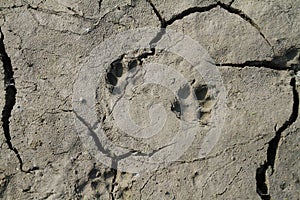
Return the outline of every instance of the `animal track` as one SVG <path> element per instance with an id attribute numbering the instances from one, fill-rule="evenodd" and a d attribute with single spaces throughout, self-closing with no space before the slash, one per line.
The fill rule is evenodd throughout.
<path id="1" fill-rule="evenodd" d="M 118 59 L 111 63 L 110 68 L 107 74 L 106 75 L 106 82 L 111 85 L 114 86 L 116 86 L 118 81 L 118 77 L 121 77 L 123 73 L 123 69 L 122 58 Z"/>
<path id="2" fill-rule="evenodd" d="M 194 95 L 194 99 L 198 102 L 199 108 L 196 112 L 198 112 L 197 117 L 202 125 L 208 125 L 211 117 L 211 111 L 213 102 L 213 98 L 211 96 L 209 91 L 209 87 L 205 84 L 196 83 L 195 79 L 190 81 L 189 80 L 189 84 L 185 84 L 177 90 L 177 97 L 171 102 L 170 109 L 176 116 L 178 119 L 182 119 L 183 110 L 180 105 L 180 99 L 187 99 L 190 95 Z M 119 95 L 121 94 L 120 90 L 125 89 L 128 83 L 128 73 L 133 73 L 142 68 L 141 61 L 137 58 L 133 56 L 124 54 L 110 64 L 110 68 L 107 70 L 106 77 L 106 83 L 110 86 L 110 90 L 109 90 L 112 95 Z M 135 76 L 131 76 L 132 80 L 129 80 L 135 85 L 135 81 L 139 79 L 133 80 Z"/>
<path id="3" fill-rule="evenodd" d="M 102 196 L 109 194 L 114 196 L 121 197 L 127 193 L 129 188 L 132 186 L 132 178 L 134 178 L 134 174 L 123 172 L 118 172 L 120 171 L 115 172 L 114 169 L 108 168 L 102 168 L 94 166 L 90 171 L 87 179 L 79 182 L 79 180 L 75 186 L 75 190 L 77 197 L 81 198 L 85 197 L 85 198 L 89 197 L 89 199 L 98 199 Z M 90 195 L 86 196 L 87 192 Z M 115 182 L 116 180 L 117 178 L 117 182 Z"/>
<path id="4" fill-rule="evenodd" d="M 211 117 L 211 110 L 213 106 L 214 102 L 214 100 L 212 96 L 210 94 L 210 88 L 205 84 L 201 85 L 198 85 L 194 87 L 194 90 L 197 101 L 198 99 L 199 107 L 198 114 L 200 121 L 203 125 L 207 125 L 209 124 L 209 120 Z"/>

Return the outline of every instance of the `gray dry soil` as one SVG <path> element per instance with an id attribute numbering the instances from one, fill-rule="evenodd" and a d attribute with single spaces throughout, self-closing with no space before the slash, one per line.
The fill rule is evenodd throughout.
<path id="1" fill-rule="evenodd" d="M 0 132 L 0 199 L 168 199 L 172 200 L 205 199 L 229 199 L 300 200 L 300 121 L 299 116 L 300 68 L 300 0 L 225 0 L 221 1 L 209 0 L 66 0 L 0 0 L 0 15 L 1 37 L 0 43 L 1 69 L 0 106 L 2 110 L 2 128 Z M 197 158 L 199 138 L 196 137 L 189 149 L 176 161 L 167 166 L 142 173 L 123 172 L 106 166 L 91 155 L 78 135 L 74 122 L 75 115 L 72 105 L 73 86 L 80 71 L 80 64 L 89 56 L 91 51 L 106 39 L 121 32 L 142 27 L 160 27 L 182 32 L 197 41 L 205 48 L 213 59 L 220 72 L 227 94 L 225 122 L 221 136 L 209 155 L 201 159 Z M 143 146 L 143 140 L 123 137 L 113 123 L 107 101 L 113 97 L 110 88 L 125 80 L 121 72 L 117 78 L 111 73 L 100 80 L 97 92 L 101 94 L 97 101 L 96 109 L 110 140 L 115 143 L 144 154 L 148 154 L 163 147 L 163 142 L 172 132 L 179 120 L 173 95 L 162 87 L 143 88 L 132 95 L 132 115 L 137 124 L 142 125 L 149 117 L 147 107 L 142 103 L 148 100 L 149 105 L 161 100 L 169 118 L 166 124 L 166 135 L 156 139 L 158 143 Z M 116 58 L 115 64 L 123 69 L 123 74 L 133 64 L 140 68 L 151 62 L 176 63 L 175 68 L 182 71 L 192 83 L 195 75 L 186 70 L 188 63 L 177 56 L 152 49 L 142 58 L 133 54 L 130 59 Z M 209 97 L 209 89 L 200 81 L 194 84 L 196 94 L 203 111 L 198 125 L 208 129 L 212 126 L 209 121 L 215 100 Z"/>

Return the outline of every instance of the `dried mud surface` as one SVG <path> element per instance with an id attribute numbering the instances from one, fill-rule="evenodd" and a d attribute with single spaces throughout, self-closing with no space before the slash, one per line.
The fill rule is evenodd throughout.
<path id="1" fill-rule="evenodd" d="M 2 111 L 0 135 L 0 199 L 173 199 L 300 199 L 300 152 L 299 143 L 300 123 L 299 116 L 300 68 L 300 0 L 279 1 L 275 0 L 259 1 L 226 0 L 222 1 L 208 0 L 178 1 L 140 0 L 14 0 L 0 2 L 0 51 L 1 65 L 0 107 Z M 226 90 L 226 116 L 221 135 L 211 152 L 204 158 L 197 158 L 202 135 L 212 128 L 210 121 L 213 109 L 217 102 L 209 96 L 211 89 L 190 67 L 189 63 L 175 55 L 152 48 L 141 52 L 134 50 L 115 57 L 106 73 L 99 80 L 97 91 L 97 116 L 111 141 L 130 150 L 130 154 L 151 156 L 167 147 L 165 143 L 178 128 L 179 122 L 187 117 L 182 112 L 175 97 L 168 88 L 153 85 L 135 90 L 130 97 L 132 120 L 145 127 L 155 114 L 149 116 L 149 106 L 159 102 L 166 110 L 167 120 L 163 129 L 164 135 L 150 138 L 151 145 L 147 145 L 141 138 L 123 137 L 112 116 L 113 108 L 108 101 L 121 93 L 116 93 L 118 88 L 128 84 L 126 77 L 135 69 L 135 83 L 140 83 L 143 76 L 147 76 L 148 71 L 143 71 L 149 63 L 161 63 L 172 66 L 186 77 L 188 87 L 195 93 L 197 102 L 202 109 L 198 119 L 203 131 L 198 134 L 191 145 L 179 159 L 164 167 L 141 173 L 132 173 L 116 169 L 120 158 L 113 160 L 111 166 L 106 166 L 87 150 L 85 141 L 79 137 L 74 119 L 83 121 L 73 109 L 73 89 L 82 67 L 98 45 L 109 38 L 125 31 L 144 27 L 163 28 L 149 44 L 158 43 L 166 30 L 174 30 L 189 36 L 207 50 L 219 72 Z M 183 89 L 179 96 L 190 97 Z"/>

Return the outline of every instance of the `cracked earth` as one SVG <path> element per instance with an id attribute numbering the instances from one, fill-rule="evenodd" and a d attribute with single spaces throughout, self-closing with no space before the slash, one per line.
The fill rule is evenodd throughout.
<path id="1" fill-rule="evenodd" d="M 299 102 L 300 82 L 300 2 L 296 0 L 281 1 L 203 0 L 196 1 L 120 0 L 63 0 L 9 0 L 0 2 L 0 46 L 1 70 L 0 107 L 2 111 L 2 128 L 0 132 L 0 199 L 263 199 L 300 199 L 300 194 Z M 132 106 L 131 115 L 136 124 L 144 126 L 149 124 L 148 106 L 159 101 L 165 108 L 168 119 L 163 130 L 165 135 L 153 137 L 150 146 L 140 138 L 124 136 L 114 123 L 113 112 L 115 105 L 109 106 L 109 99 L 127 96 L 117 92 L 119 87 L 125 89 L 129 86 L 128 76 L 135 77 L 138 84 L 147 73 L 144 68 L 150 63 L 163 63 L 172 66 L 186 77 L 188 84 L 184 85 L 194 91 L 199 109 L 199 126 L 203 128 L 186 152 L 176 161 L 152 171 L 133 173 L 118 170 L 118 162 L 132 155 L 150 157 L 168 147 L 167 140 L 178 127 L 178 123 L 186 116 L 177 98 L 167 89 L 157 86 L 142 88 L 131 93 L 130 100 Z M 111 61 L 110 67 L 100 79 L 97 89 L 97 103 L 95 107 L 98 119 L 112 142 L 128 149 L 129 153 L 116 155 L 103 145 L 94 132 L 94 124 L 90 124 L 74 110 L 72 101 L 73 87 L 80 72 L 80 67 L 89 56 L 94 48 L 110 37 L 124 31 L 144 27 L 155 27 L 161 30 L 148 42 L 149 48 L 125 53 Z M 225 123 L 220 138 L 210 153 L 204 158 L 197 158 L 202 137 L 213 125 L 210 120 L 216 102 L 210 95 L 213 89 L 194 73 L 187 61 L 173 54 L 159 50 L 156 46 L 170 28 L 191 37 L 206 49 L 220 72 L 227 94 Z M 110 166 L 104 165 L 87 151 L 84 141 L 78 136 L 74 121 L 74 117 L 86 126 L 94 137 L 99 151 L 110 156 L 112 161 Z M 179 95 L 188 96 L 183 89 Z"/>

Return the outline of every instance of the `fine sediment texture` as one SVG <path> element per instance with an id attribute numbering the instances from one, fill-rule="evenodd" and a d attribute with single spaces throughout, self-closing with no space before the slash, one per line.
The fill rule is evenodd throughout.
<path id="1" fill-rule="evenodd" d="M 299 36 L 300 18 L 300 1 L 275 1 L 210 0 L 204 1 L 114 0 L 110 1 L 98 0 L 50 1 L 18 0 L 0 2 L 0 37 L 1 78 L 2 82 L 0 104 L 2 111 L 0 138 L 0 199 L 208 199 L 298 199 L 300 194 L 299 153 L 299 126 L 300 42 Z M 171 38 L 170 30 L 187 35 L 206 50 L 211 59 L 192 51 L 193 45 L 181 47 L 196 58 L 205 58 L 200 62 L 216 68 L 226 91 L 226 101 L 224 105 L 224 124 L 219 138 L 207 156 L 199 157 L 205 135 L 216 126 L 212 120 L 218 105 L 218 86 L 208 84 L 189 61 L 179 55 L 169 52 L 184 39 L 178 38 L 169 49 L 160 49 L 161 43 Z M 104 64 L 108 66 L 97 78 L 95 91 L 89 91 L 91 76 L 84 77 L 81 91 L 74 91 L 86 68 L 96 73 L 103 55 L 111 56 L 124 41 L 107 43 L 106 49 L 98 48 L 109 39 L 123 33 L 145 27 L 152 27 L 156 30 L 144 38 L 146 47 L 123 52 Z M 180 128 L 180 123 L 194 118 L 199 129 L 188 148 L 182 152 L 169 150 L 174 144 L 171 139 Z M 170 152 L 163 160 L 167 162 L 175 151 L 181 156 L 166 165 L 162 162 L 151 170 L 140 172 L 121 170 L 127 162 L 133 169 L 138 162 L 149 162 L 145 158 L 160 158 L 162 152 Z M 164 127 L 154 129 L 158 132 L 149 137 L 136 137 L 142 126 L 149 133 L 164 120 Z M 96 104 L 90 106 L 90 99 L 76 98 L 76 92 L 84 94 L 91 92 Z M 190 115 L 193 104 L 183 104 L 192 98 L 196 104 L 195 115 Z M 96 117 L 94 121 L 86 117 L 90 108 L 94 108 Z M 112 143 L 105 142 L 99 135 L 99 129 L 104 130 L 105 137 Z M 119 106 L 125 99 L 130 107 L 128 111 Z M 88 136 L 83 140 L 79 126 L 88 132 Z M 188 128 L 178 141 L 184 141 L 189 135 Z M 125 42 L 135 41 L 139 31 Z M 102 155 L 109 157 L 109 161 L 98 159 Z M 136 159 L 137 163 L 129 163 L 130 158 Z M 173 92 L 172 87 L 177 84 L 178 88 Z M 117 123 L 120 118 L 127 123 Z M 161 67 L 155 69 L 153 63 Z M 153 73 L 151 67 L 159 72 Z M 181 76 L 185 81 L 179 82 Z M 148 81 L 155 80 L 155 84 Z"/>

